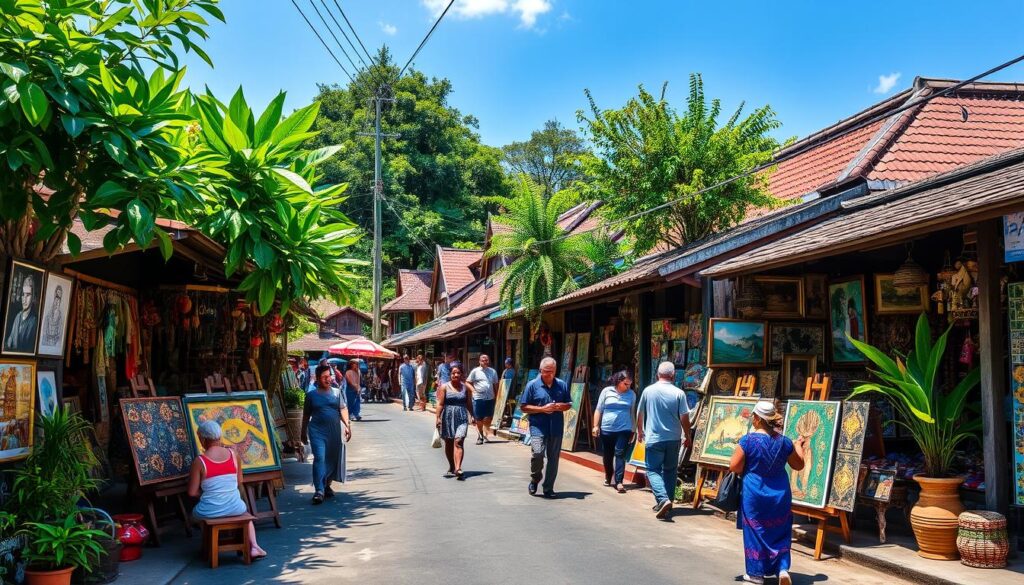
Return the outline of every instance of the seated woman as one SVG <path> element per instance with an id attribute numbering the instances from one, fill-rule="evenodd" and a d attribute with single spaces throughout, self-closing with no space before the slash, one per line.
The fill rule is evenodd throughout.
<path id="1" fill-rule="evenodd" d="M 200 499 L 193 511 L 193 516 L 198 519 L 213 519 L 247 514 L 248 510 L 239 492 L 239 487 L 242 483 L 242 470 L 236 454 L 221 444 L 222 433 L 220 425 L 216 421 L 208 420 L 199 425 L 198 434 L 204 453 L 194 460 L 191 468 L 188 489 L 189 496 Z M 247 529 L 251 546 L 251 559 L 256 560 L 267 556 L 267 552 L 258 546 L 253 522 L 249 522 Z"/>

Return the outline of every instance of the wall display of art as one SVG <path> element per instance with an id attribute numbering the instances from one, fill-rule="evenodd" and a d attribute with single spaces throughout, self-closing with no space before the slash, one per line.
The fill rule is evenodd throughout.
<path id="1" fill-rule="evenodd" d="M 762 316 L 766 318 L 798 318 L 804 316 L 804 279 L 800 277 L 780 277 L 760 276 L 753 279 L 761 288 L 764 301 L 764 310 Z"/>
<path id="2" fill-rule="evenodd" d="M 1009 283 L 1007 287 L 1008 305 L 1008 324 L 1010 344 L 1010 359 L 1011 375 L 1010 379 L 1013 410 L 1012 417 L 1012 443 L 1014 447 L 1015 505 L 1024 506 L 1024 282 Z"/>
<path id="3" fill-rule="evenodd" d="M 500 428 L 503 416 L 508 399 L 511 380 L 503 376 L 499 381 L 496 397 L 494 412 L 492 418 L 491 428 L 496 430 Z"/>
<path id="4" fill-rule="evenodd" d="M 194 454 L 193 444 L 190 440 L 181 398 L 177 397 L 145 397 L 141 398 L 124 398 L 120 400 L 128 441 L 131 448 L 136 474 L 140 486 L 188 477 Z"/>
<path id="5" fill-rule="evenodd" d="M 794 355 L 785 355 L 783 359 L 782 392 L 782 397 L 787 399 L 792 398 L 801 398 L 805 392 L 807 379 L 817 373 L 817 356 L 812 354 L 796 354 Z"/>
<path id="6" fill-rule="evenodd" d="M 56 384 L 56 374 L 52 371 L 45 371 L 39 370 L 37 374 L 38 404 L 36 408 L 40 415 L 46 417 L 52 416 L 56 409 L 59 403 L 59 399 Z"/>
<path id="7" fill-rule="evenodd" d="M 36 366 L 34 361 L 10 359 L 2 359 L 0 363 L 0 388 L 3 394 L 0 404 L 0 462 L 19 460 L 28 456 L 34 440 L 33 428 L 35 403 Z"/>
<path id="8" fill-rule="evenodd" d="M 887 502 L 891 499 L 892 489 L 895 482 L 896 474 L 894 470 L 875 469 L 870 471 L 866 480 L 863 492 L 864 497 L 883 502 Z"/>
<path id="9" fill-rule="evenodd" d="M 46 279 L 46 284 L 42 300 L 40 317 L 41 325 L 36 353 L 41 356 L 52 357 L 63 357 L 65 348 L 69 321 L 68 316 L 70 312 L 74 280 L 59 273 L 49 272 Z"/>
<path id="10" fill-rule="evenodd" d="M 930 297 L 928 285 L 923 285 L 909 290 L 899 289 L 893 284 L 894 274 L 874 274 L 875 292 L 875 311 L 880 314 L 910 314 L 917 315 L 928 310 Z"/>
<path id="11" fill-rule="evenodd" d="M 712 393 L 719 395 L 730 395 L 734 393 L 737 379 L 737 374 L 736 370 L 727 368 L 714 368 L 712 376 Z"/>
<path id="12" fill-rule="evenodd" d="M 781 363 L 785 354 L 816 354 L 823 363 L 825 356 L 825 334 L 823 325 L 791 323 L 772 323 L 770 327 L 770 363 Z"/>
<path id="13" fill-rule="evenodd" d="M 42 295 L 44 289 L 46 270 L 22 261 L 12 260 L 6 283 L 6 299 L 2 333 L 3 337 L 0 346 L 2 353 L 10 355 L 32 356 L 36 354 L 39 331 L 39 320 Z"/>
<path id="14" fill-rule="evenodd" d="M 279 390 L 274 392 L 267 392 L 268 396 L 268 403 L 275 428 L 281 427 L 286 424 L 286 410 L 284 405 L 283 396 Z"/>
<path id="15" fill-rule="evenodd" d="M 679 368 L 685 367 L 687 359 L 686 342 L 684 339 L 676 339 L 671 342 L 672 346 L 671 353 L 671 361 Z"/>
<path id="16" fill-rule="evenodd" d="M 690 315 L 688 322 L 688 346 L 699 350 L 703 348 L 704 340 L 704 326 L 703 315 L 699 313 Z"/>
<path id="17" fill-rule="evenodd" d="M 198 425 L 206 420 L 216 420 L 222 428 L 224 444 L 233 448 L 240 458 L 244 472 L 256 472 L 280 469 L 281 464 L 265 394 L 261 392 L 237 392 L 230 394 L 187 394 L 183 399 L 189 429 L 197 454 L 203 451 L 198 439 Z"/>
<path id="18" fill-rule="evenodd" d="M 570 383 L 574 365 L 573 362 L 574 353 L 576 349 L 576 333 L 567 333 L 565 339 L 563 353 L 560 365 L 559 378 L 567 383 Z"/>
<path id="19" fill-rule="evenodd" d="M 865 316 L 864 276 L 860 275 L 854 278 L 832 283 L 828 286 L 829 294 L 829 314 L 832 364 L 851 363 L 864 363 L 864 357 L 849 341 L 848 336 L 866 344 L 868 338 L 867 323 Z"/>
<path id="20" fill-rule="evenodd" d="M 804 316 L 808 318 L 825 319 L 828 315 L 828 301 L 827 280 L 825 275 L 821 274 L 808 274 L 804 276 L 804 292 L 805 296 L 804 311 Z"/>
<path id="21" fill-rule="evenodd" d="M 579 423 L 579 415 L 586 387 L 585 382 L 575 382 L 570 386 L 571 408 L 564 413 L 564 419 L 562 449 L 571 451 L 575 449 L 575 440 Z"/>
<path id="22" fill-rule="evenodd" d="M 688 329 L 688 323 L 682 322 L 678 323 L 673 323 L 671 331 L 671 338 L 675 340 L 685 340 L 687 337 L 689 332 Z"/>
<path id="23" fill-rule="evenodd" d="M 752 425 L 753 407 L 758 399 L 756 397 L 712 396 L 703 411 L 707 411 L 708 415 L 699 450 L 695 446 L 693 460 L 700 463 L 727 466 L 740 438 L 749 433 Z"/>
<path id="24" fill-rule="evenodd" d="M 875 315 L 871 321 L 872 343 L 877 349 L 887 355 L 891 355 L 895 352 L 906 356 L 913 347 L 916 324 L 916 317 L 909 315 Z"/>
<path id="25" fill-rule="evenodd" d="M 698 364 L 702 362 L 701 357 L 701 352 L 699 348 L 690 347 L 687 351 L 687 364 L 690 365 L 694 364 Z"/>
<path id="26" fill-rule="evenodd" d="M 789 470 L 790 483 L 793 503 L 816 508 L 824 508 L 829 494 L 830 474 L 835 456 L 835 438 L 838 427 L 839 409 L 840 402 L 824 401 L 790 400 L 787 405 L 784 430 L 784 434 L 794 441 L 802 437 L 807 439 L 805 451 L 805 467 L 799 471 Z"/>
<path id="27" fill-rule="evenodd" d="M 766 321 L 751 321 L 732 319 L 711 319 L 709 326 L 711 333 L 711 339 L 708 362 L 708 367 L 764 367 L 766 360 Z"/>
<path id="28" fill-rule="evenodd" d="M 836 451 L 836 460 L 828 502 L 831 507 L 852 512 L 855 504 L 860 465 L 868 423 L 870 402 L 855 402 L 847 401 L 842 403 L 842 414 Z"/>
<path id="29" fill-rule="evenodd" d="M 574 357 L 574 367 L 589 365 L 589 358 L 590 340 L 591 334 L 587 332 L 577 334 L 576 349 Z"/>
<path id="30" fill-rule="evenodd" d="M 779 383 L 780 370 L 762 370 L 757 373 L 758 383 L 758 391 L 761 397 L 769 398 L 773 398 L 777 395 L 777 391 Z"/>
<path id="31" fill-rule="evenodd" d="M 684 376 L 680 388 L 698 388 L 704 380 L 708 370 L 702 363 L 693 363 L 684 370 Z"/>

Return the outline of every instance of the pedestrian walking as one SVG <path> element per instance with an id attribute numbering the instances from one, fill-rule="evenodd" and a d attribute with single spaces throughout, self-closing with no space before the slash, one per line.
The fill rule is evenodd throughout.
<path id="1" fill-rule="evenodd" d="M 437 405 L 436 424 L 444 444 L 444 450 L 449 466 L 444 478 L 454 477 L 458 480 L 464 480 L 462 465 L 464 454 L 464 441 L 468 433 L 469 425 L 474 422 L 470 413 L 473 406 L 473 390 L 471 384 L 463 380 L 463 365 L 455 360 L 449 366 L 450 380 L 437 391 Z"/>
<path id="2" fill-rule="evenodd" d="M 428 369 L 423 354 L 419 353 L 416 357 L 415 378 L 417 400 L 420 405 L 420 411 L 426 411 L 426 390 L 428 379 Z"/>
<path id="3" fill-rule="evenodd" d="M 490 367 L 489 355 L 481 354 L 479 358 L 479 366 L 473 369 L 467 378 L 473 390 L 473 412 L 478 432 L 477 444 L 488 442 L 487 435 L 487 430 L 492 422 L 496 399 L 496 390 L 498 383 L 498 376 L 496 371 Z"/>
<path id="4" fill-rule="evenodd" d="M 509 384 L 509 388 L 511 388 L 511 384 L 513 380 L 515 375 L 514 362 L 511 357 L 507 357 L 504 361 L 504 369 L 502 375 L 503 378 L 507 380 L 507 384 Z"/>
<path id="5" fill-rule="evenodd" d="M 300 388 L 304 390 L 310 386 L 313 377 L 310 365 L 305 357 L 299 359 L 297 371 L 297 380 Z"/>
<path id="6" fill-rule="evenodd" d="M 451 358 L 449 353 L 445 352 L 442 355 L 442 362 L 437 367 L 435 373 L 435 403 L 436 401 L 436 397 L 450 380 L 450 373 L 451 369 L 450 364 Z"/>
<path id="7" fill-rule="evenodd" d="M 753 430 L 740 439 L 730 461 L 730 471 L 742 476 L 740 504 L 737 514 L 737 524 L 743 531 L 745 566 L 744 582 L 763 584 L 765 576 L 778 575 L 779 585 L 791 585 L 792 581 L 788 571 L 791 565 L 790 549 L 792 533 L 792 496 L 786 464 L 796 471 L 803 469 L 805 461 L 806 438 L 802 437 L 794 442 L 776 429 L 776 423 L 782 419 L 771 400 L 759 400 L 754 407 Z"/>
<path id="8" fill-rule="evenodd" d="M 403 404 L 403 411 L 412 411 L 414 407 L 416 399 L 416 369 L 411 363 L 408 354 L 404 354 L 402 358 L 403 362 L 399 369 L 399 380 Z"/>
<path id="9" fill-rule="evenodd" d="M 657 371 L 658 381 L 645 388 L 640 397 L 637 417 L 638 439 L 645 444 L 647 477 L 656 501 L 653 509 L 658 519 L 665 519 L 672 509 L 678 465 L 679 454 L 685 431 L 685 444 L 689 446 L 690 423 L 688 415 L 689 411 L 685 393 L 673 384 L 675 368 L 673 363 L 666 361 L 659 365 Z"/>
<path id="10" fill-rule="evenodd" d="M 563 413 L 571 408 L 571 398 L 566 383 L 556 377 L 557 363 L 552 357 L 546 357 L 540 363 L 538 376 L 528 382 L 520 399 L 522 412 L 529 415 L 531 451 L 531 480 L 528 486 L 528 493 L 534 496 L 543 477 L 543 496 L 550 498 L 555 497 L 554 486 L 557 475 L 564 425 Z"/>
<path id="11" fill-rule="evenodd" d="M 361 421 L 361 394 L 362 376 L 360 370 L 359 360 L 353 359 L 347 363 L 347 370 L 344 375 L 346 401 L 350 410 L 353 419 L 357 421 Z"/>
<path id="12" fill-rule="evenodd" d="M 334 497 L 334 492 L 331 487 L 333 481 L 345 482 L 346 474 L 344 442 L 351 440 L 351 427 L 345 392 L 332 386 L 332 374 L 329 365 L 320 365 L 316 371 L 316 387 L 306 393 L 300 434 L 303 444 L 310 445 L 313 456 L 312 477 L 315 492 L 312 501 L 315 506 L 323 503 L 324 499 Z"/>
<path id="13" fill-rule="evenodd" d="M 635 415 L 636 395 L 631 388 L 633 382 L 630 373 L 624 370 L 613 374 L 609 386 L 603 389 L 597 401 L 593 422 L 593 435 L 601 441 L 606 486 L 614 485 L 619 494 L 627 492 L 623 484 L 626 462 L 626 453 L 632 441 L 635 430 Z"/>

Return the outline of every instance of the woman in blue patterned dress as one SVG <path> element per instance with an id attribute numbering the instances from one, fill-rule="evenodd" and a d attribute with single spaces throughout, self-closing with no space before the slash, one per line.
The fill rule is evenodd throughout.
<path id="1" fill-rule="evenodd" d="M 443 477 L 449 478 L 454 477 L 459 480 L 464 480 L 462 465 L 464 454 L 464 442 L 469 428 L 474 422 L 472 417 L 473 395 L 472 385 L 463 379 L 463 367 L 461 362 L 456 361 L 449 363 L 450 379 L 437 393 L 437 425 L 440 436 L 444 442 L 444 451 L 450 467 Z"/>
<path id="2" fill-rule="evenodd" d="M 775 430 L 774 423 L 781 418 L 771 400 L 760 400 L 754 406 L 753 431 L 741 438 L 730 462 L 730 470 L 737 474 L 742 474 L 742 490 L 737 522 L 742 527 L 746 570 L 742 579 L 746 582 L 760 584 L 764 582 L 764 577 L 778 575 L 779 585 L 791 585 L 792 581 L 788 571 L 790 567 L 790 547 L 792 535 L 792 498 L 786 464 L 798 471 L 803 469 L 806 439 L 802 438 L 795 443 Z"/>
<path id="3" fill-rule="evenodd" d="M 311 502 L 315 505 L 323 503 L 324 499 L 334 497 L 334 492 L 331 487 L 333 481 L 345 482 L 345 453 L 342 435 L 345 441 L 351 440 L 351 427 L 347 405 L 343 390 L 332 386 L 333 374 L 329 365 L 324 362 L 315 369 L 316 385 L 306 393 L 300 436 L 304 444 L 310 445 L 314 459 L 312 467 L 313 482 L 315 493 Z"/>

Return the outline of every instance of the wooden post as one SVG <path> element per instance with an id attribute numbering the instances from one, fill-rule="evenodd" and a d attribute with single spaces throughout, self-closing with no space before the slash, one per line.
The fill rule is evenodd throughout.
<path id="1" fill-rule="evenodd" d="M 1007 392 L 1004 353 L 1005 336 L 1000 298 L 1000 269 L 1002 261 L 998 239 L 1001 232 L 1001 219 L 995 219 L 977 225 L 979 272 L 978 278 L 981 385 L 981 406 L 983 426 L 983 448 L 985 469 L 986 507 L 990 510 L 1006 514 L 1008 510 L 1010 478 L 1008 472 L 1011 468 L 1007 447 L 1006 426 L 1003 400 Z"/>

